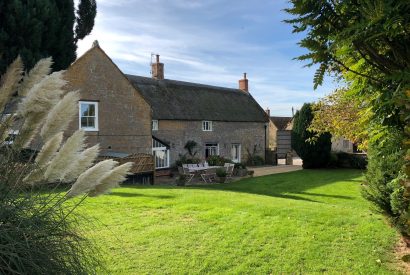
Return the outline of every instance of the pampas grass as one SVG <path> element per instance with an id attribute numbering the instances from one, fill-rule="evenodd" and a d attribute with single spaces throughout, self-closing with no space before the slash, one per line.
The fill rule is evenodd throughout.
<path id="1" fill-rule="evenodd" d="M 63 137 L 63 132 L 59 132 L 50 138 L 44 145 L 38 154 L 35 160 L 38 166 L 42 167 L 45 165 L 54 157 L 58 150 L 61 144 Z"/>
<path id="2" fill-rule="evenodd" d="M 53 63 L 52 59 L 50 56 L 49 58 L 45 58 L 38 61 L 36 65 L 31 69 L 29 73 L 24 76 L 23 81 L 19 87 L 18 91 L 18 95 L 21 96 L 27 96 L 28 93 L 31 88 L 32 87 L 37 83 L 38 83 L 51 72 L 51 67 Z"/>
<path id="3" fill-rule="evenodd" d="M 98 144 L 85 150 L 80 154 L 78 160 L 71 165 L 71 166 L 67 168 L 62 180 L 65 182 L 73 182 L 76 178 L 90 167 L 91 167 L 93 163 L 96 159 L 99 153 L 99 146 Z"/>
<path id="4" fill-rule="evenodd" d="M 19 55 L 14 61 L 8 68 L 5 74 L 1 78 L 0 83 L 1 81 L 0 92 L 0 113 L 3 113 L 4 108 L 11 98 L 14 93 L 16 92 L 18 85 L 22 78 L 23 68 L 23 64 Z"/>
<path id="5" fill-rule="evenodd" d="M 87 192 L 95 188 L 96 185 L 100 184 L 100 182 L 106 172 L 111 170 L 115 166 L 119 163 L 110 159 L 109 160 L 105 160 L 98 163 L 92 167 L 87 170 L 78 177 L 77 181 L 73 184 L 71 188 L 67 194 L 67 197 L 74 197 Z"/>
<path id="6" fill-rule="evenodd" d="M 82 150 L 84 146 L 84 131 L 78 130 L 70 137 L 67 140 L 56 155 L 50 162 L 45 172 L 44 178 L 49 182 L 53 182 L 57 181 L 61 179 L 64 173 L 65 169 L 78 160 L 79 156 L 78 152 Z"/>
<path id="7" fill-rule="evenodd" d="M 132 162 L 128 162 L 115 168 L 108 172 L 100 179 L 100 183 L 95 186 L 89 193 L 89 196 L 96 196 L 104 194 L 108 192 L 113 188 L 118 187 L 120 182 L 122 182 L 126 179 L 126 175 L 128 175 L 130 170 L 134 164 Z"/>
<path id="8" fill-rule="evenodd" d="M 41 137 L 45 143 L 50 137 L 61 131 L 65 131 L 67 128 L 70 122 L 69 118 L 73 117 L 77 111 L 79 96 L 78 92 L 70 92 L 63 97 L 58 103 L 58 104 L 54 106 L 48 114 L 44 124 L 40 132 Z"/>

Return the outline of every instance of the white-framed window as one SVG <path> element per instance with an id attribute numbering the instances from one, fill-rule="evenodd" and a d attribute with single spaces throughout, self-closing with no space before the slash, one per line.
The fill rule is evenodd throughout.
<path id="1" fill-rule="evenodd" d="M 152 120 L 152 131 L 157 131 L 158 129 L 158 120 Z"/>
<path id="2" fill-rule="evenodd" d="M 213 125 L 212 121 L 202 121 L 202 130 L 205 131 L 213 131 Z"/>
<path id="3" fill-rule="evenodd" d="M 210 157 L 208 156 L 219 155 L 219 147 L 218 143 L 205 143 L 205 158 L 206 158 Z"/>
<path id="4" fill-rule="evenodd" d="M 241 161 L 241 144 L 232 144 L 231 147 L 231 157 L 232 161 L 236 163 L 240 163 Z"/>
<path id="5" fill-rule="evenodd" d="M 79 127 L 80 129 L 84 129 L 86 131 L 98 131 L 98 102 L 84 101 L 79 101 Z"/>
<path id="6" fill-rule="evenodd" d="M 156 169 L 167 168 L 169 168 L 170 158 L 170 150 L 163 144 L 157 140 L 156 139 L 152 139 L 152 150 L 155 160 L 155 165 Z"/>

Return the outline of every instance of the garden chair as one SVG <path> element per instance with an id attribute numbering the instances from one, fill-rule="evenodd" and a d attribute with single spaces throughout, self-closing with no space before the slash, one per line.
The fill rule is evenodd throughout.
<path id="1" fill-rule="evenodd" d="M 187 180 L 186 183 L 189 183 L 191 181 L 195 174 L 190 172 L 189 171 L 188 167 L 178 167 L 178 170 L 179 174 L 185 176 Z"/>
<path id="2" fill-rule="evenodd" d="M 226 174 L 227 172 L 226 178 L 227 180 L 232 179 L 233 172 L 234 168 L 234 164 L 232 163 L 226 163 L 225 162 L 224 167 L 226 170 Z"/>
<path id="3" fill-rule="evenodd" d="M 215 169 L 208 169 L 204 171 L 205 172 L 201 174 L 201 178 L 205 181 L 204 182 L 208 183 L 212 183 L 215 179 L 216 176 Z"/>

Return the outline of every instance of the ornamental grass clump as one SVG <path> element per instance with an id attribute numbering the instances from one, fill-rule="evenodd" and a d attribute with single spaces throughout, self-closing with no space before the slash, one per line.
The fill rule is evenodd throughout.
<path id="1" fill-rule="evenodd" d="M 98 254 L 91 243 L 82 237 L 78 224 L 81 220 L 80 216 L 73 212 L 86 197 L 104 194 L 124 180 L 133 164 L 127 163 L 120 166 L 113 159 L 95 163 L 100 149 L 98 145 L 85 149 L 85 139 L 83 130 L 79 130 L 65 140 L 63 134 L 78 109 L 78 92 L 65 92 L 63 88 L 66 82 L 63 78 L 64 72 L 56 72 L 50 75 L 52 62 L 51 58 L 40 60 L 32 70 L 24 75 L 21 59 L 17 57 L 0 81 L 0 106 L 1 110 L 0 133 L 0 274 L 94 274 L 100 263 Z M 18 102 L 16 112 L 6 114 L 5 109 Z M 77 200 L 67 201 L 74 196 L 80 196 Z"/>

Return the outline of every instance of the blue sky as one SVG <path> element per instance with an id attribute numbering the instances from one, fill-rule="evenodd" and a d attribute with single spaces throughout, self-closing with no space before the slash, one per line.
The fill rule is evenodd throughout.
<path id="1" fill-rule="evenodd" d="M 289 4 L 284 0 L 236 0 L 171 0 L 97 0 L 98 10 L 95 26 L 92 33 L 77 45 L 79 56 L 91 47 L 92 41 L 98 40 L 100 45 L 124 73 L 146 76 L 150 76 L 150 67 L 151 53 L 161 54 L 161 62 L 165 63 L 165 78 L 228 87 L 237 88 L 239 80 L 246 71 L 249 79 L 250 92 L 263 108 L 269 107 L 271 115 L 290 116 L 292 106 L 299 109 L 304 102 L 314 101 L 331 91 L 335 85 L 331 80 L 314 92 L 312 81 L 315 68 L 303 68 L 304 63 L 292 59 L 306 51 L 296 46 L 302 35 L 291 34 L 292 27 L 282 22 L 288 15 L 282 10 Z"/>

